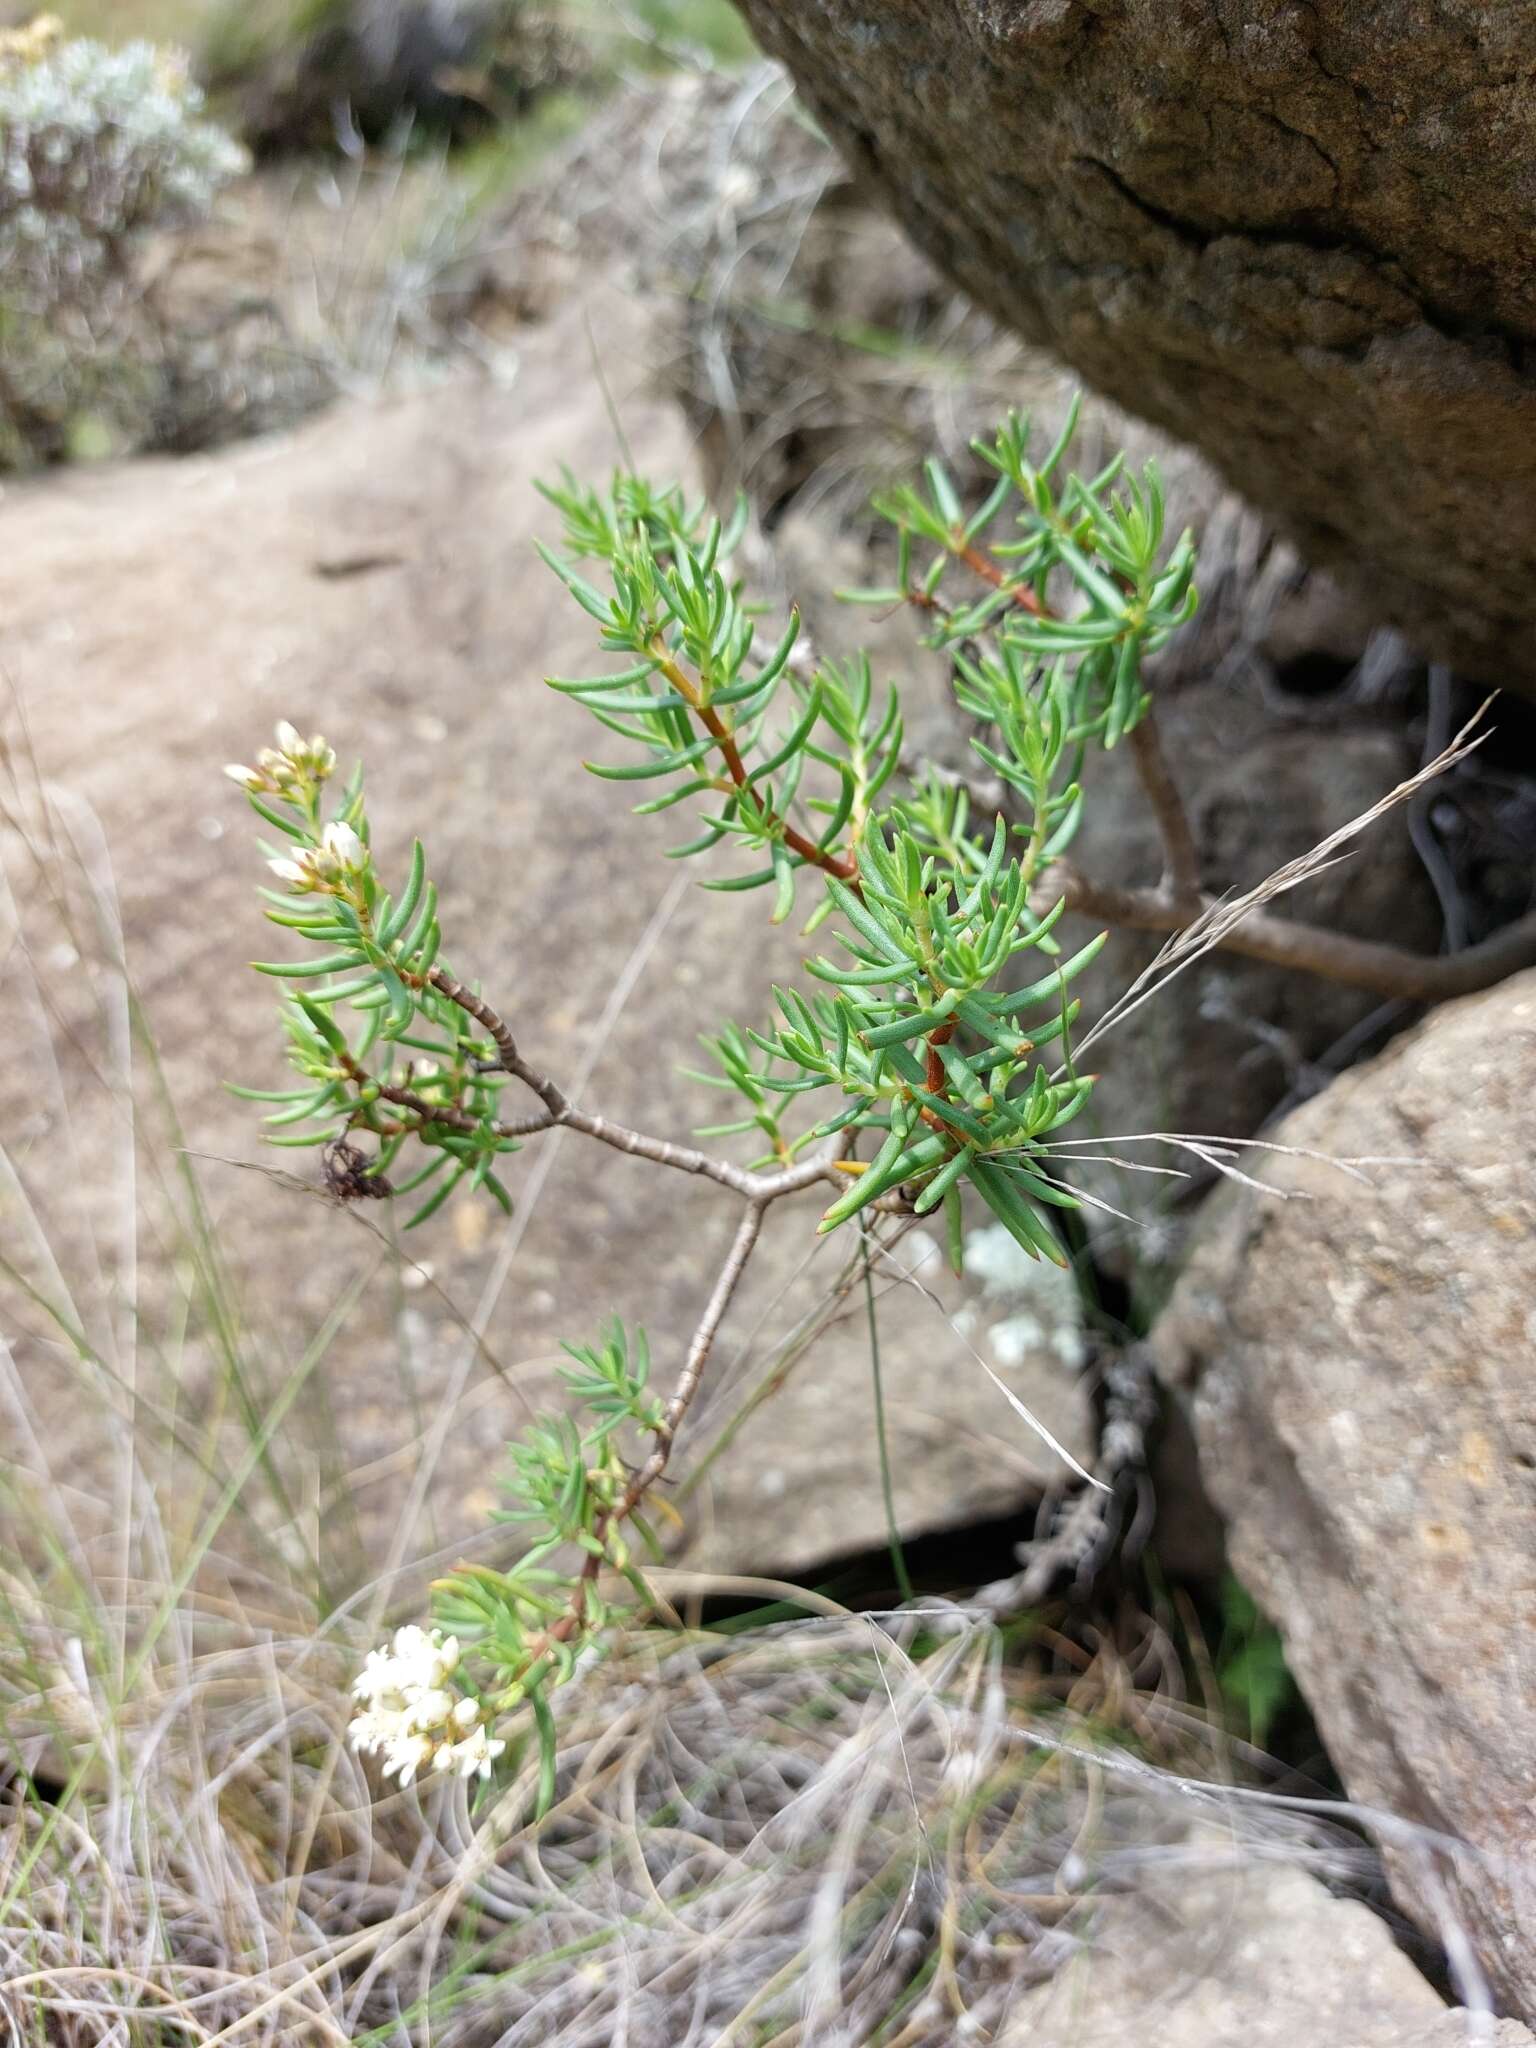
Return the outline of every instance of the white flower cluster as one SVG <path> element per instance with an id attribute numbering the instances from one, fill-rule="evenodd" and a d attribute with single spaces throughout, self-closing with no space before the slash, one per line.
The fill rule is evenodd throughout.
<path id="1" fill-rule="evenodd" d="M 217 126 L 197 118 L 202 103 L 181 62 L 143 41 L 112 49 L 87 39 L 64 40 L 57 23 L 45 18 L 22 31 L 0 36 L 0 303 L 40 318 L 69 303 L 90 310 L 122 289 L 124 246 L 149 227 L 206 216 L 218 189 L 248 166 L 246 152 Z"/>
<path id="2" fill-rule="evenodd" d="M 335 770 L 336 754 L 320 734 L 306 740 L 291 723 L 283 719 L 276 727 L 277 747 L 260 751 L 255 768 L 236 763 L 225 764 L 224 773 L 253 795 L 274 794 L 295 806 L 311 806 L 319 784 L 328 779 Z M 299 893 L 314 892 L 345 894 L 368 865 L 367 847 L 353 826 L 338 820 L 325 825 L 316 844 L 299 847 L 292 855 L 268 859 L 269 870 Z"/>
<path id="3" fill-rule="evenodd" d="M 359 1753 L 382 1753 L 385 1776 L 397 1774 L 403 1787 L 430 1764 L 434 1769 L 487 1778 L 505 1743 L 488 1735 L 478 1702 L 455 1694 L 450 1683 L 459 1661 L 459 1645 L 455 1636 L 443 1641 L 439 1632 L 406 1625 L 396 1631 L 390 1646 L 370 1652 L 352 1690 L 360 1704 L 353 1718 L 350 1740 Z"/>
<path id="4" fill-rule="evenodd" d="M 236 763 L 225 764 L 224 773 L 252 793 L 272 793 L 291 799 L 301 795 L 305 783 L 325 781 L 335 772 L 336 754 L 320 734 L 306 740 L 288 720 L 281 720 L 276 728 L 277 747 L 260 750 L 255 768 Z"/>

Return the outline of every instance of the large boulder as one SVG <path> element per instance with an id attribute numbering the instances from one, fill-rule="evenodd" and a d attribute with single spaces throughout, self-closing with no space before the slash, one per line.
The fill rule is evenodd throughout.
<path id="1" fill-rule="evenodd" d="M 1388 1864 L 1403 1903 L 1434 1928 L 1449 1897 L 1502 1998 L 1528 2018 L 1536 2009 L 1536 1594 L 1536 1174 L 1536 974 L 1440 1011 L 1382 1058 L 1345 1076 L 1280 1126 L 1270 1194 L 1240 1187 L 1220 1198 L 1156 1336 L 1165 1372 L 1191 1395 L 1206 1485 L 1227 1519 L 1234 1566 L 1281 1628 L 1289 1660 L 1351 1795 L 1467 1849 L 1437 1853 L 1405 1836 L 1388 1836 Z M 1364 1188 L 1316 1155 L 1377 1160 Z"/>
<path id="2" fill-rule="evenodd" d="M 1520 0 L 1430 8 L 1420 0 L 1275 5 L 1265 0 L 965 0 L 941 8 L 878 0 L 743 0 L 745 14 L 857 170 L 883 191 L 910 233 L 968 293 L 1124 404 L 1206 451 L 1239 489 L 1290 529 L 1311 558 L 1351 572 L 1384 610 L 1472 669 L 1536 689 L 1536 391 L 1529 344 L 1536 331 L 1536 273 L 1528 258 L 1536 223 L 1536 3 Z"/>

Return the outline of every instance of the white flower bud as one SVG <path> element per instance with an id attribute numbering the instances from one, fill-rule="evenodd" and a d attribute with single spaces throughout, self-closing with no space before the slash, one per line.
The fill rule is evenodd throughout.
<path id="1" fill-rule="evenodd" d="M 428 1737 L 420 1735 L 403 1735 L 388 1744 L 383 1768 L 384 1776 L 398 1774 L 400 1784 L 403 1788 L 411 1783 L 419 1769 L 431 1759 L 435 1747 Z"/>
<path id="2" fill-rule="evenodd" d="M 366 850 L 356 832 L 347 824 L 336 820 L 325 827 L 322 835 L 320 851 L 341 869 L 359 870 L 366 864 Z"/>
<path id="3" fill-rule="evenodd" d="M 301 735 L 290 722 L 283 720 L 278 722 L 276 729 L 276 737 L 280 750 L 288 759 L 296 764 L 305 751 L 305 744 Z"/>
<path id="4" fill-rule="evenodd" d="M 231 763 L 224 766 L 223 771 L 226 776 L 249 790 L 256 791 L 262 789 L 265 785 L 266 778 L 257 771 L 244 765 Z"/>

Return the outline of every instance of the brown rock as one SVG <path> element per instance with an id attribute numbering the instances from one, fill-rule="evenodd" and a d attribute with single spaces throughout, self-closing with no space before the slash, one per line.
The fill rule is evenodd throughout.
<path id="1" fill-rule="evenodd" d="M 1244 1861 L 1213 1840 L 1171 1855 L 1166 1869 L 1148 1871 L 1136 1893 L 1108 1904 L 1097 1940 L 1049 1985 L 1026 1992 L 1015 2008 L 1002 2048 L 1114 2048 L 1131 2039 L 1148 2048 L 1344 2048 L 1454 2048 L 1481 2041 L 1488 2048 L 1523 2048 L 1533 2037 L 1515 2021 L 1492 2022 L 1484 2033 L 1466 2012 L 1449 2010 L 1394 1942 L 1385 1923 L 1359 1902 L 1332 1897 L 1317 1879 L 1298 1868 Z"/>
<path id="2" fill-rule="evenodd" d="M 744 0 L 744 13 L 857 171 L 879 188 L 917 241 L 966 292 L 1032 340 L 1045 342 L 1108 395 L 1202 449 L 1246 496 L 1285 525 L 1312 560 L 1349 572 L 1383 610 L 1472 670 L 1535 689 L 1536 389 L 1527 357 L 1536 322 L 1536 181 L 1536 6 L 1529 0 L 1429 9 L 1419 0 L 1274 5 L 1261 0 L 986 0 L 950 8 L 865 0 Z"/>
<path id="3" fill-rule="evenodd" d="M 1294 1201 L 1237 1188 L 1219 1199 L 1157 1335 L 1165 1372 L 1191 1391 L 1205 1482 L 1226 1518 L 1234 1566 L 1284 1632 L 1287 1655 L 1352 1796 L 1469 1847 L 1431 1871 L 1420 1848 L 1388 1838 L 1389 1864 L 1402 1901 L 1432 1928 L 1443 1879 L 1501 1998 L 1528 2018 L 1536 2008 L 1536 1405 L 1530 1367 L 1536 1332 L 1536 975 L 1443 1009 L 1380 1059 L 1343 1077 L 1275 1133 L 1288 1146 L 1380 1161 L 1366 1190 L 1313 1160 L 1282 1158 L 1265 1175 Z"/>

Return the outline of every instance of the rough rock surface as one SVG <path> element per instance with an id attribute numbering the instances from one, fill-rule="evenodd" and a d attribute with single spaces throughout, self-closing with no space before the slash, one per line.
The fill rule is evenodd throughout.
<path id="1" fill-rule="evenodd" d="M 1448 2010 L 1368 1907 L 1332 1897 L 1318 1880 L 1296 1867 L 1235 1862 L 1225 1869 L 1214 1849 L 1209 1863 L 1151 1873 L 1134 1895 L 1109 1903 L 1099 1938 L 1053 1982 L 1023 1996 L 1001 2041 L 1008 2048 L 1108 2048 L 1134 2039 L 1143 2048 L 1408 2048 L 1444 2048 L 1480 2042 L 1488 2048 L 1522 2048 L 1532 2037 L 1517 2021 L 1478 2024 L 1465 2012 Z"/>
<path id="2" fill-rule="evenodd" d="M 1536 221 L 1536 6 L 1532 0 L 1284 4 L 1254 0 L 958 0 L 926 7 L 889 0 L 744 0 L 744 13 L 857 170 L 882 189 L 913 236 L 967 292 L 1127 406 L 1203 449 L 1247 496 L 1287 526 L 1311 559 L 1353 572 L 1388 612 L 1470 669 L 1536 689 L 1531 590 L 1536 586 L 1536 389 L 1528 356 L 1536 325 L 1536 276 L 1528 257 Z"/>
<path id="3" fill-rule="evenodd" d="M 566 1081 L 599 1111 L 673 1137 L 719 1117 L 721 1097 L 680 1076 L 696 1027 L 761 1018 L 793 955 L 741 897 L 704 892 L 660 856 L 679 837 L 579 766 L 603 736 L 541 677 L 600 666 L 590 626 L 532 554 L 552 515 L 532 486 L 566 460 L 582 476 L 605 476 L 617 456 L 600 389 L 583 373 L 590 313 L 637 463 L 658 475 L 687 472 L 692 452 L 679 412 L 648 397 L 631 303 L 599 290 L 526 338 L 515 383 L 468 381 L 375 406 L 349 403 L 288 436 L 176 465 L 158 461 L 46 478 L 0 497 L 0 615 L 11 682 L 6 741 L 24 809 L 35 764 L 65 790 L 57 865 L 5 848 L 24 944 L 12 946 L 0 894 L 0 1009 L 10 1020 L 0 1125 L 93 1332 L 115 1325 L 89 1239 L 115 1271 L 126 1180 L 120 1114 L 103 1082 L 121 1045 L 107 1030 L 113 994 L 87 910 L 65 932 L 50 890 L 77 865 L 64 828 L 95 862 L 93 813 L 115 869 L 130 962 L 192 1153 L 252 1329 L 248 1369 L 272 1389 L 347 1286 L 372 1275 L 304 1397 L 283 1451 L 319 1447 L 308 1500 L 334 1554 L 354 1516 L 363 1558 L 410 1557 L 484 1529 L 504 1442 L 553 1391 L 558 1340 L 589 1338 L 615 1310 L 649 1329 L 659 1384 L 668 1384 L 734 1226 L 733 1203 L 701 1183 L 562 1136 L 540 1188 L 538 1145 L 514 1161 L 516 1259 L 490 1208 L 457 1201 L 403 1245 L 430 1272 L 398 1267 L 379 1239 L 384 1203 L 331 1211 L 270 1173 L 312 1174 L 313 1154 L 265 1151 L 251 1105 L 231 1102 L 221 1081 L 282 1085 L 273 991 L 244 965 L 283 946 L 259 915 L 253 821 L 218 768 L 263 744 L 281 715 L 367 759 L 377 843 L 396 862 L 419 827 L 441 883 L 450 957 L 505 1004 L 528 1051 Z M 1082 1455 L 1088 1429 L 1074 1308 L 1058 1292 L 1029 1297 L 990 1265 L 947 1302 L 972 1314 L 965 1336 L 913 1289 L 887 1295 L 881 1316 L 900 1517 L 913 1533 L 1007 1512 L 1059 1467 L 987 1378 L 970 1345 Z M 687 1506 L 700 1565 L 790 1570 L 884 1540 L 861 1298 L 754 1417 Z M 749 1291 L 725 1330 L 702 1419 L 718 1428 L 766 1371 L 774 1344 L 825 1291 L 845 1256 L 829 1239 L 806 1269 L 815 1197 L 776 1212 Z M 0 1282 L 52 1465 L 91 1495 L 101 1413 L 41 1330 L 37 1307 Z M 145 1150 L 139 1288 L 157 1330 L 174 1270 L 156 1178 L 172 1155 Z M 176 1400 L 196 1415 L 218 1376 L 201 1303 L 194 1303 Z M 50 1298 L 58 1293 L 10 1190 L 0 1181 L 0 1240 Z M 440 1415 L 447 1422 L 421 1527 L 401 1530 L 402 1505 Z M 466 1355 L 463 1324 L 484 1307 L 485 1351 Z M 140 1057 L 144 1129 L 158 1128 L 152 1081 Z"/>
<path id="4" fill-rule="evenodd" d="M 1103 1929 L 1079 1963 L 1020 1999 L 1002 2043 L 1013 2048 L 1104 2048 L 1132 2039 L 1147 2048 L 1352 2048 L 1450 2048 L 1482 2041 L 1486 2048 L 1524 2048 L 1531 2035 L 1513 2018 L 1482 2025 L 1463 2011 L 1448 2011 L 1369 1908 L 1331 1894 L 1304 1870 L 1231 1860 L 1213 1843 L 1207 1861 L 1175 1862 L 1105 1908 Z"/>
<path id="5" fill-rule="evenodd" d="M 1227 1519 L 1234 1566 L 1283 1631 L 1289 1659 L 1352 1797 L 1470 1845 L 1431 1873 L 1410 1845 L 1388 1846 L 1393 1880 L 1406 1907 L 1433 1929 L 1443 1881 L 1501 1997 L 1529 2019 L 1536 2008 L 1536 1393 L 1531 1372 L 1536 1310 L 1536 975 L 1443 1009 L 1380 1059 L 1348 1074 L 1278 1129 L 1284 1144 L 1334 1155 L 1411 1162 L 1376 1166 L 1367 1190 L 1313 1160 L 1283 1158 L 1266 1172 L 1277 1188 L 1312 1199 L 1283 1201 L 1241 1188 L 1221 1197 L 1156 1336 L 1166 1374 L 1191 1392 L 1206 1485 Z"/>

